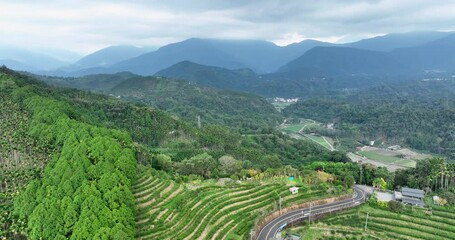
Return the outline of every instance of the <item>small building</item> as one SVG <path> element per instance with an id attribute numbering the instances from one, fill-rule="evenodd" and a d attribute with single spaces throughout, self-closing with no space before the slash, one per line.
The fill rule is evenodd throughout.
<path id="1" fill-rule="evenodd" d="M 371 141 L 369 142 L 370 146 L 373 146 L 375 142 L 376 141 Z"/>
<path id="2" fill-rule="evenodd" d="M 433 199 L 433 204 L 438 205 L 440 205 L 440 200 L 439 196 L 434 196 L 432 197 Z"/>
<path id="3" fill-rule="evenodd" d="M 408 204 L 421 206 L 421 207 L 425 206 L 423 199 L 424 199 L 424 191 L 419 189 L 408 188 L 406 187 L 402 187 L 402 192 L 401 190 L 402 198 L 402 202 Z"/>
<path id="4" fill-rule="evenodd" d="M 402 199 L 403 197 L 401 192 L 395 191 L 394 192 L 394 200 L 398 201 L 402 201 Z"/>
<path id="5" fill-rule="evenodd" d="M 290 190 L 289 191 L 293 194 L 294 194 L 298 193 L 298 189 L 300 188 L 296 187 L 292 187 L 288 189 Z"/>

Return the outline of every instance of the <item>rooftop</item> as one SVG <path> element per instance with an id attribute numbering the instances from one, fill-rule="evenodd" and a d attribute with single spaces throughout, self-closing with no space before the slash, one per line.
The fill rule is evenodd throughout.
<path id="1" fill-rule="evenodd" d="M 404 203 L 415 205 L 422 206 L 422 207 L 426 205 L 424 204 L 423 200 L 414 198 L 404 197 L 402 199 L 403 204 Z"/>
<path id="2" fill-rule="evenodd" d="M 402 193 L 403 197 L 407 197 L 422 198 L 424 197 L 424 191 L 419 189 L 416 189 L 404 187 L 402 189 Z"/>

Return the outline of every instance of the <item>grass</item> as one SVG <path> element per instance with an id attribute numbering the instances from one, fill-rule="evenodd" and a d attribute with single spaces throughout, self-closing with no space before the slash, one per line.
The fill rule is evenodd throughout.
<path id="1" fill-rule="evenodd" d="M 394 156 L 386 156 L 375 152 L 367 151 L 358 151 L 357 154 L 365 157 L 372 160 L 389 165 L 390 164 L 407 167 L 415 167 L 416 162 L 414 160 L 404 159 Z"/>
<path id="2" fill-rule="evenodd" d="M 368 158 L 372 160 L 378 161 L 383 163 L 390 164 L 399 161 L 404 159 L 392 156 L 387 156 L 379 154 L 375 152 L 365 151 L 358 151 L 360 152 L 356 152 L 360 155 Z"/>
<path id="3" fill-rule="evenodd" d="M 324 137 L 316 135 L 304 135 L 308 138 L 322 146 L 330 150 L 331 150 L 331 146 L 329 144 L 325 139 Z"/>
<path id="4" fill-rule="evenodd" d="M 290 229 L 290 231 L 299 233 L 305 239 L 455 239 L 455 212 L 448 208 L 442 207 L 434 207 L 430 215 L 425 209 L 406 207 L 404 211 L 400 213 L 395 213 L 388 210 L 371 207 L 367 205 L 362 206 L 330 215 L 323 218 L 312 224 L 311 227 L 306 226 Z M 366 232 L 364 229 L 367 212 L 368 214 L 368 227 Z"/>
<path id="5" fill-rule="evenodd" d="M 298 132 L 306 125 L 301 123 L 299 124 L 291 124 L 286 127 L 286 130 L 297 133 Z"/>
<path id="6" fill-rule="evenodd" d="M 293 204 L 331 196 L 324 191 L 307 189 L 293 195 L 288 191 L 289 185 L 302 185 L 301 179 L 297 178 L 291 182 L 285 177 L 258 182 L 244 182 L 240 184 L 221 186 L 209 181 L 204 181 L 200 183 L 183 184 L 172 181 L 169 176 L 161 172 L 140 166 L 138 171 L 137 178 L 132 188 L 136 199 L 136 211 L 135 215 L 136 225 L 136 239 L 249 239 L 249 233 L 255 222 L 260 216 L 277 208 L 278 195 L 284 199 L 284 206 L 288 206 Z"/>
<path id="7" fill-rule="evenodd" d="M 293 103 L 276 102 L 275 102 L 272 102 L 272 105 L 280 112 L 285 108 L 293 104 Z"/>

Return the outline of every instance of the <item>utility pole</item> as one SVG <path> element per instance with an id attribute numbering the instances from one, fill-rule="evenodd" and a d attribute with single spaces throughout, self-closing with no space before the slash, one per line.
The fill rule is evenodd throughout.
<path id="1" fill-rule="evenodd" d="M 365 224 L 365 232 L 367 230 L 367 226 L 369 213 L 367 212 Z"/>
<path id="2" fill-rule="evenodd" d="M 359 164 L 360 170 L 360 179 L 359 184 L 361 185 L 362 184 L 363 172 L 363 168 L 361 164 Z"/>
<path id="3" fill-rule="evenodd" d="M 282 204 L 282 199 L 280 195 L 279 200 L 279 212 L 281 215 L 282 206 L 281 208 Z"/>
<path id="4" fill-rule="evenodd" d="M 312 204 L 310 202 L 309 216 L 308 214 L 309 227 L 311 224 L 311 212 Z"/>

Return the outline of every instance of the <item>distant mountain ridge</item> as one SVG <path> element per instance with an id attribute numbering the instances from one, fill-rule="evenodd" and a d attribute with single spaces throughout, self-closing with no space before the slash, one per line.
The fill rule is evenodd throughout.
<path id="1" fill-rule="evenodd" d="M 156 73 L 155 76 L 163 76 L 178 79 L 187 80 L 200 85 L 210 87 L 221 89 L 244 90 L 248 84 L 253 84 L 261 81 L 260 76 L 250 69 L 240 69 L 230 70 L 225 68 L 202 65 L 188 61 L 184 61 L 173 65 Z"/>
<path id="2" fill-rule="evenodd" d="M 281 67 L 279 71 L 281 74 L 285 73 L 293 79 L 304 77 L 307 72 L 314 72 L 323 77 L 344 75 L 361 74 L 381 76 L 390 75 L 422 75 L 425 71 L 434 70 L 449 72 L 455 71 L 455 32 L 439 39 L 415 47 L 399 48 L 389 52 L 381 52 L 343 47 L 315 47 L 298 58 Z"/>
<path id="3" fill-rule="evenodd" d="M 343 46 L 348 47 L 361 49 L 375 51 L 381 51 L 388 52 L 399 48 L 414 47 L 429 43 L 445 37 L 451 34 L 451 32 L 422 31 L 414 31 L 416 32 L 400 33 L 393 33 L 381 36 L 360 40 L 356 42 L 344 44 Z"/>
<path id="4" fill-rule="evenodd" d="M 28 71 L 45 70 L 51 70 L 66 65 L 67 63 L 51 56 L 37 52 L 21 49 L 15 47 L 7 46 L 0 46 L 0 57 L 1 61 L 0 64 L 5 65 L 18 70 Z"/>
<path id="5" fill-rule="evenodd" d="M 337 89 L 366 87 L 386 82 L 403 81 L 424 76 L 429 72 L 448 73 L 455 72 L 455 32 L 411 32 L 409 33 L 390 34 L 345 44 L 336 44 L 307 40 L 281 47 L 267 41 L 206 39 L 193 38 L 164 46 L 156 50 L 141 54 L 144 49 L 128 46 L 118 46 L 106 48 L 81 59 L 75 64 L 57 71 L 42 71 L 22 62 L 3 60 L 7 64 L 46 75 L 75 76 L 129 72 L 139 75 L 155 75 L 181 79 L 205 86 L 221 89 L 227 89 L 254 93 L 269 97 L 278 96 L 290 96 L 294 97 Z"/>
<path id="6" fill-rule="evenodd" d="M 80 69 L 98 67 L 106 67 L 124 60 L 135 57 L 148 52 L 152 50 L 151 48 L 141 48 L 133 46 L 123 45 L 119 45 L 117 46 L 111 46 L 100 50 L 86 56 L 82 58 L 73 64 L 72 65 L 73 68 Z"/>

